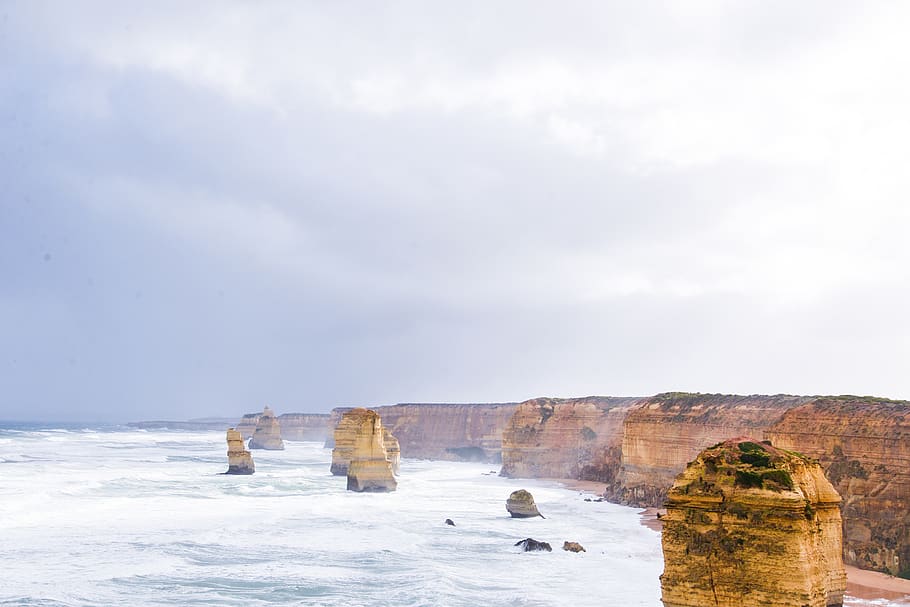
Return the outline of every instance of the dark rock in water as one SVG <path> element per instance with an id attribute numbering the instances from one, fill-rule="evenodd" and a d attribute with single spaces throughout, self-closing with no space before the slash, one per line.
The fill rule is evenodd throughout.
<path id="1" fill-rule="evenodd" d="M 455 524 L 452 520 L 447 518 L 445 521 L 445 523 L 446 525 L 455 526 Z"/>
<path id="2" fill-rule="evenodd" d="M 515 546 L 521 546 L 524 552 L 537 551 L 544 551 L 551 552 L 553 547 L 548 543 L 535 540 L 531 538 L 527 538 L 516 543 Z"/>
<path id="3" fill-rule="evenodd" d="M 510 495 L 506 503 L 506 508 L 512 517 L 519 518 L 528 518 L 540 516 L 541 518 L 545 518 L 539 511 L 534 501 L 533 496 L 527 491 L 522 489 L 514 492 Z"/>
<path id="4" fill-rule="evenodd" d="M 585 548 L 577 542 L 573 542 L 565 541 L 562 547 L 564 551 L 569 551 L 578 553 L 579 552 L 586 552 Z"/>

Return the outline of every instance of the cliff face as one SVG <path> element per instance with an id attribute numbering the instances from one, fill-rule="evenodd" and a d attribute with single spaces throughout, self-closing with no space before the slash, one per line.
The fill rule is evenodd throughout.
<path id="1" fill-rule="evenodd" d="M 250 440 L 249 445 L 249 449 L 284 450 L 284 445 L 281 436 L 281 432 L 280 425 L 272 410 L 267 405 L 263 412 L 259 417 L 256 428 Z"/>
<path id="2" fill-rule="evenodd" d="M 732 439 L 704 451 L 679 475 L 669 493 L 662 535 L 665 569 L 661 577 L 662 599 L 665 607 L 700 607 L 706 605 L 721 607 L 828 607 L 842 604 L 846 581 L 842 559 L 840 499 L 816 461 L 745 439 Z"/>
<path id="3" fill-rule="evenodd" d="M 843 511 L 845 522 L 845 559 L 847 563 L 864 568 L 880 570 L 910 578 L 910 403 L 855 397 L 820 398 L 787 412 L 779 422 L 765 432 L 765 436 L 777 447 L 798 451 L 819 460 L 828 478 L 844 498 Z"/>
<path id="4" fill-rule="evenodd" d="M 623 423 L 621 452 L 622 466 L 616 480 L 608 486 L 606 497 L 614 502 L 645 507 L 657 507 L 663 503 L 667 490 L 672 484 L 675 476 L 703 449 L 722 440 L 741 435 L 759 436 L 782 417 L 786 411 L 808 401 L 809 397 L 787 396 L 749 396 L 667 393 L 639 401 L 636 407 L 630 410 Z"/>
<path id="5" fill-rule="evenodd" d="M 384 424 L 400 442 L 401 457 L 447 460 L 485 461 L 495 462 L 501 460 L 502 432 L 518 405 L 515 404 L 400 404 L 373 408 L 381 417 Z"/>
<path id="6" fill-rule="evenodd" d="M 537 398 L 520 404 L 502 434 L 502 475 L 515 478 L 542 477 L 569 478 L 607 482 L 613 482 L 620 467 L 623 421 L 627 414 L 641 399 L 633 398 L 587 397 L 575 399 Z"/>

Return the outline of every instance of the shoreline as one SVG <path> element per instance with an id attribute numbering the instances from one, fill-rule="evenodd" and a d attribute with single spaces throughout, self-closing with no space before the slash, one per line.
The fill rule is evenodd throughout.
<path id="1" fill-rule="evenodd" d="M 864 600 L 874 600 L 878 599 L 891 600 L 907 599 L 900 603 L 910 605 L 910 579 L 905 579 L 874 571 L 861 569 L 855 566 L 845 565 L 847 577 L 846 594 L 852 597 Z M 663 508 L 644 508 L 639 512 L 641 525 L 661 533 L 662 523 L 659 517 L 666 513 Z"/>

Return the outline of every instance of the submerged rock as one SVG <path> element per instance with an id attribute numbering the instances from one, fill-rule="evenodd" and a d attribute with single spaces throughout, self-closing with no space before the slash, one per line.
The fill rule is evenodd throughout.
<path id="1" fill-rule="evenodd" d="M 665 567 L 660 579 L 664 607 L 699 607 L 706 605 L 721 607 L 763 606 L 768 607 L 829 607 L 842 605 L 846 579 L 842 558 L 840 498 L 815 460 L 745 438 L 728 440 L 702 452 L 676 480 L 668 495 L 667 512 L 663 518 L 662 543 Z"/>
<path id="2" fill-rule="evenodd" d="M 244 447 L 244 442 L 240 431 L 231 428 L 227 430 L 226 437 L 228 448 L 227 452 L 229 467 L 226 474 L 253 474 L 255 470 L 254 463 L 251 454 Z"/>
<path id="3" fill-rule="evenodd" d="M 581 544 L 574 542 L 565 541 L 562 548 L 565 551 L 569 551 L 577 553 L 582 552 L 586 552 L 585 548 Z"/>
<path id="4" fill-rule="evenodd" d="M 540 516 L 541 518 L 545 518 L 539 511 L 530 492 L 522 489 L 511 493 L 506 503 L 506 508 L 513 518 L 528 518 Z"/>
<path id="5" fill-rule="evenodd" d="M 280 427 L 278 420 L 271 409 L 267 405 L 258 419 L 257 425 L 249 444 L 249 449 L 284 450 L 284 444 L 281 438 Z"/>
<path id="6" fill-rule="evenodd" d="M 551 552 L 552 548 L 550 543 L 538 541 L 532 538 L 527 538 L 516 543 L 515 546 L 521 546 L 524 552 L 537 551 L 544 551 Z"/>

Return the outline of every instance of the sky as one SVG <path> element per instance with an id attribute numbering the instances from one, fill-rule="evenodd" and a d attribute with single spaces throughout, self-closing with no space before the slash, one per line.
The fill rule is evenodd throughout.
<path id="1" fill-rule="evenodd" d="M 235 415 L 270 405 L 278 412 L 325 412 L 336 406 L 421 402 L 503 402 L 540 396 L 647 395 L 670 390 L 733 393 L 858 394 L 910 399 L 910 253 L 906 242 L 910 223 L 910 5 L 902 2 L 346 2 L 54 2 L 0 1 L 0 420 L 122 421 Z"/>

